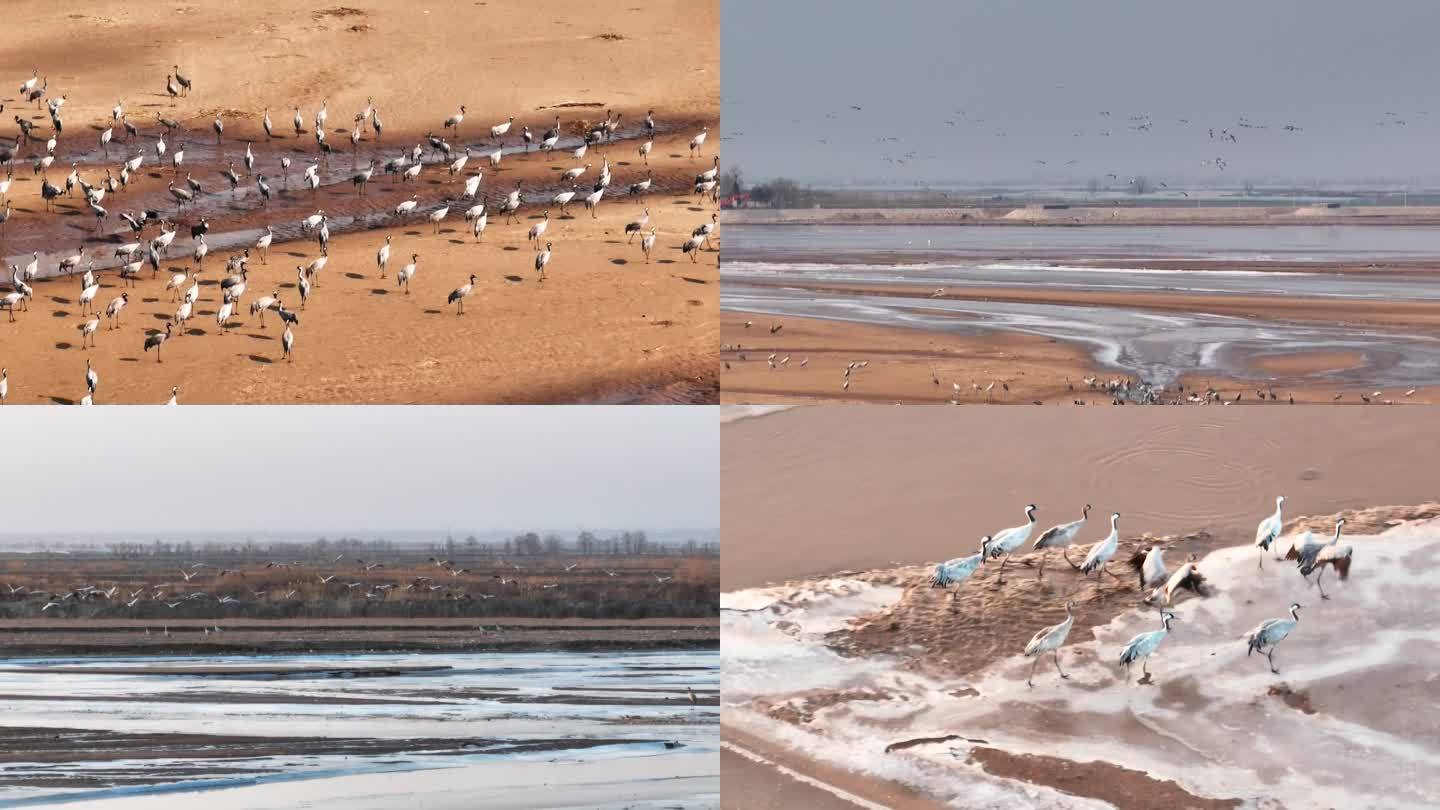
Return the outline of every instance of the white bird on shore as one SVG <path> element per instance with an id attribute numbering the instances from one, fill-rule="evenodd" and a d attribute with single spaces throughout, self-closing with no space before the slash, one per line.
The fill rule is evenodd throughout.
<path id="1" fill-rule="evenodd" d="M 279 290 L 277 289 L 271 295 L 263 296 L 251 303 L 250 308 L 250 314 L 253 316 L 259 314 L 260 328 L 264 329 L 264 313 L 280 304 Z"/>
<path id="2" fill-rule="evenodd" d="M 418 254 L 412 254 L 412 258 L 411 262 L 405 265 L 397 274 L 397 286 L 403 286 L 407 295 L 411 292 L 409 289 L 410 281 L 417 272 Z"/>
<path id="3" fill-rule="evenodd" d="M 550 261 L 553 243 L 547 242 L 544 250 L 537 253 L 534 262 L 535 270 L 540 275 L 542 282 L 545 276 L 545 268 Z"/>
<path id="4" fill-rule="evenodd" d="M 1074 567 L 1068 556 L 1067 548 L 1073 543 L 1076 537 L 1088 519 L 1088 513 L 1092 507 L 1086 503 L 1082 510 L 1082 517 L 1074 521 L 1057 525 L 1043 532 L 1032 546 L 1032 550 L 1043 551 L 1053 548 L 1062 548 L 1062 557 Z M 1047 554 L 1042 553 L 1041 560 L 1037 574 L 1037 579 L 1043 578 L 1043 570 Z"/>
<path id="5" fill-rule="evenodd" d="M 488 223 L 488 215 L 484 210 L 483 204 L 477 207 L 480 209 L 477 215 L 472 218 L 472 231 L 477 242 L 479 242 Z"/>
<path id="6" fill-rule="evenodd" d="M 288 362 L 293 362 L 293 356 L 294 334 L 289 324 L 287 324 L 282 335 L 282 348 L 283 358 Z"/>
<path id="7" fill-rule="evenodd" d="M 156 351 L 157 363 L 161 362 L 160 357 L 160 348 L 171 336 L 172 325 L 167 322 L 164 332 L 159 332 L 148 334 L 144 342 L 144 350 L 148 352 L 153 347 Z"/>
<path id="8" fill-rule="evenodd" d="M 80 331 L 82 339 L 82 349 L 87 347 L 87 340 L 90 346 L 94 346 L 94 336 L 100 325 L 101 319 L 98 314 L 92 314 L 92 318 L 77 325 L 76 328 Z"/>
<path id="9" fill-rule="evenodd" d="M 649 233 L 642 237 L 641 247 L 647 264 L 649 263 L 651 253 L 655 244 L 656 238 L 656 229 L 652 227 Z"/>
<path id="10" fill-rule="evenodd" d="M 445 205 L 428 214 L 428 219 L 435 227 L 435 233 L 439 233 L 441 222 L 447 217 L 449 210 L 449 205 Z"/>
<path id="11" fill-rule="evenodd" d="M 472 294 L 477 277 L 473 274 L 470 274 L 468 283 L 462 285 L 451 292 L 447 299 L 447 304 L 457 304 L 457 315 L 464 315 L 464 299 Z"/>
<path id="12" fill-rule="evenodd" d="M 1153 546 L 1144 552 L 1136 552 L 1132 557 L 1130 562 L 1138 571 L 1141 589 L 1155 587 L 1167 579 L 1169 573 L 1163 558 L 1163 549 L 1158 546 Z"/>
<path id="13" fill-rule="evenodd" d="M 549 222 L 548 210 L 542 211 L 542 219 L 531 226 L 527 234 L 527 241 L 538 241 L 548 228 Z"/>
<path id="14" fill-rule="evenodd" d="M 1295 555 L 1300 572 L 1307 581 L 1310 574 L 1319 571 L 1314 584 L 1319 587 L 1321 598 L 1326 600 L 1330 598 L 1324 591 L 1321 582 L 1325 565 L 1335 568 L 1341 580 L 1347 579 L 1353 551 L 1351 546 L 1338 546 L 1342 528 L 1346 522 L 1344 518 L 1339 518 L 1336 523 L 1334 534 L 1331 540 L 1326 543 L 1307 542 L 1302 546 L 1292 549 L 1291 554 Z"/>
<path id="15" fill-rule="evenodd" d="M 492 139 L 502 139 L 510 130 L 514 120 L 514 116 L 509 116 L 507 121 L 493 126 L 490 131 Z"/>
<path id="16" fill-rule="evenodd" d="M 272 227 L 267 225 L 265 233 L 258 238 L 254 245 L 260 254 L 263 263 L 268 263 L 268 251 L 273 241 L 274 233 Z"/>
<path id="17" fill-rule="evenodd" d="M 1288 636 L 1298 624 L 1298 612 L 1302 606 L 1298 603 L 1291 603 L 1289 610 L 1290 618 L 1274 618 L 1263 621 L 1247 635 L 1247 657 L 1257 651 L 1265 654 L 1273 674 L 1279 674 L 1273 660 L 1273 655 L 1276 646 Z"/>
<path id="18" fill-rule="evenodd" d="M 648 154 L 653 150 L 653 140 L 648 140 L 640 145 L 638 151 L 644 163 L 648 166 Z"/>
<path id="19" fill-rule="evenodd" d="M 1164 585 L 1155 588 L 1144 600 L 1147 604 L 1161 603 L 1166 606 L 1173 604 L 1174 598 L 1180 589 L 1187 588 L 1198 594 L 1204 595 L 1204 586 L 1205 578 L 1198 570 L 1196 566 L 1196 556 L 1191 554 L 1186 563 L 1182 565 L 1173 573 L 1169 576 Z"/>
<path id="20" fill-rule="evenodd" d="M 1028 504 L 1024 510 L 1027 520 L 1025 524 L 1000 531 L 994 534 L 983 549 L 990 560 L 1005 556 L 996 584 L 1003 584 L 1003 573 L 1011 555 L 1025 543 L 1033 532 L 1036 523 L 1035 514 L 1037 507 L 1033 504 Z"/>
<path id="21" fill-rule="evenodd" d="M 1113 557 L 1118 548 L 1118 520 L 1121 514 L 1112 512 L 1110 532 L 1104 540 L 1092 546 L 1080 568 L 1081 572 L 1087 575 L 1093 571 L 1111 573 L 1105 568 L 1105 564 Z M 1112 573 L 1113 578 L 1120 578 Z"/>
<path id="22" fill-rule="evenodd" d="M 963 583 L 979 569 L 986 559 L 985 549 L 991 538 L 987 536 L 982 539 L 980 552 L 964 557 L 955 558 L 938 564 L 930 579 L 931 587 L 946 587 Z"/>
<path id="23" fill-rule="evenodd" d="M 90 360 L 87 357 L 86 366 L 86 374 L 85 372 L 86 386 L 88 391 L 94 393 L 98 386 L 98 373 L 94 371 Z"/>
<path id="24" fill-rule="evenodd" d="M 1255 545 L 1260 553 L 1259 567 L 1263 569 L 1263 558 L 1282 530 L 1283 526 L 1282 508 L 1286 497 L 1281 495 L 1276 497 L 1276 508 L 1274 513 L 1263 520 L 1258 524 L 1255 540 Z"/>
<path id="25" fill-rule="evenodd" d="M 394 210 L 396 216 L 403 217 L 413 212 L 418 205 L 418 196 L 411 196 L 413 197 L 409 200 L 398 203 Z"/>
<path id="26" fill-rule="evenodd" d="M 1149 678 L 1148 667 L 1148 657 L 1156 651 L 1170 631 L 1170 623 L 1176 619 L 1174 614 L 1167 610 L 1162 610 L 1160 614 L 1162 629 L 1137 635 L 1124 646 L 1118 663 L 1125 667 L 1127 684 L 1129 682 L 1130 668 L 1135 660 L 1142 660 L 1142 682 Z"/>
<path id="27" fill-rule="evenodd" d="M 682 246 L 682 252 L 692 258 L 692 262 L 698 261 L 698 255 L 706 237 L 700 236 L 691 236 Z"/>
<path id="28" fill-rule="evenodd" d="M 590 211 L 592 215 L 592 219 L 597 218 L 596 210 L 605 190 L 602 188 L 594 191 L 584 198 L 584 204 L 586 209 Z"/>
<path id="29" fill-rule="evenodd" d="M 384 244 L 377 250 L 377 265 L 380 271 L 380 277 L 384 279 L 390 256 L 392 237 L 387 235 Z"/>
<path id="30" fill-rule="evenodd" d="M 123 293 L 111 300 L 105 311 L 107 316 L 111 322 L 110 328 L 112 329 L 119 325 L 120 313 L 128 303 L 128 293 Z"/>
<path id="31" fill-rule="evenodd" d="M 165 405 L 168 406 L 174 406 L 178 405 L 178 386 L 173 386 L 171 394 Z"/>
<path id="32" fill-rule="evenodd" d="M 648 207 L 643 209 L 642 216 L 636 220 L 629 223 L 625 226 L 625 232 L 627 235 L 627 243 L 633 243 L 634 236 L 638 233 L 643 234 L 643 230 L 648 224 L 650 217 L 650 213 Z"/>
<path id="33" fill-rule="evenodd" d="M 702 148 L 708 133 L 708 127 L 704 127 L 701 132 L 693 137 L 689 144 L 691 160 L 697 153 L 702 152 Z"/>
<path id="34" fill-rule="evenodd" d="M 1067 601 L 1065 606 L 1066 612 L 1065 620 L 1055 625 L 1044 628 L 1036 633 L 1024 649 L 1024 656 L 1035 658 L 1027 680 L 1027 685 L 1033 688 L 1033 677 L 1035 669 L 1044 653 L 1053 652 L 1056 667 L 1062 679 L 1070 678 L 1061 669 L 1058 654 L 1058 648 L 1063 645 L 1073 625 L 1073 601 Z"/>
<path id="35" fill-rule="evenodd" d="M 576 187 L 573 184 L 570 190 L 559 192 L 552 197 L 552 204 L 560 206 L 561 217 L 566 215 L 566 207 L 573 199 L 577 193 Z"/>

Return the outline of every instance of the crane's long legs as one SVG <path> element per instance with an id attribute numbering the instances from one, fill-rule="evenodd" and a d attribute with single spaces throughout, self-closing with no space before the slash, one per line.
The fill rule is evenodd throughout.
<path id="1" fill-rule="evenodd" d="M 1272 673 L 1279 675 L 1278 669 L 1276 669 L 1273 659 L 1273 654 L 1275 650 L 1275 646 L 1272 646 L 1267 654 L 1267 658 L 1269 662 Z"/>
<path id="2" fill-rule="evenodd" d="M 1004 571 L 1010 557 L 1010 555 L 1006 554 L 1004 559 L 1002 562 L 1002 566 L 998 575 L 996 585 L 1000 585 L 1004 584 Z"/>
<path id="3" fill-rule="evenodd" d="M 1033 675 L 1041 657 L 1037 655 L 1034 660 L 1027 681 L 1027 686 L 1033 688 Z"/>
<path id="4" fill-rule="evenodd" d="M 1323 575 L 1324 568 L 1322 566 L 1317 574 L 1317 578 L 1315 582 L 1316 585 L 1319 589 L 1321 598 L 1327 600 L 1330 598 L 1324 591 L 1321 582 Z"/>
<path id="5" fill-rule="evenodd" d="M 1265 549 L 1263 548 L 1259 548 L 1258 563 L 1258 568 L 1263 570 L 1263 560 Z"/>
<path id="6" fill-rule="evenodd" d="M 1039 565 L 1037 571 L 1037 580 L 1043 579 L 1043 571 L 1048 554 L 1042 552 Z"/>
<path id="7" fill-rule="evenodd" d="M 1079 570 L 1080 566 L 1076 565 L 1068 556 L 1068 549 L 1062 549 L 1062 555 L 1066 562 L 1071 565 L 1072 569 Z"/>
<path id="8" fill-rule="evenodd" d="M 1069 677 L 1061 668 L 1057 650 L 1053 651 L 1055 664 L 1058 671 L 1062 679 L 1068 679 Z"/>

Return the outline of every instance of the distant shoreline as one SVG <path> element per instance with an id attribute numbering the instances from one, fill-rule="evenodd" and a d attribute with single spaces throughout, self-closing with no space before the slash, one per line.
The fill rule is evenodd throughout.
<path id="1" fill-rule="evenodd" d="M 1326 206 L 1213 206 L 1191 207 L 1157 206 L 1127 207 L 1088 205 L 1049 207 L 1037 205 L 1010 205 L 989 207 L 914 208 L 732 209 L 723 211 L 721 225 L 973 225 L 1083 227 L 1126 225 L 1338 225 L 1355 224 L 1408 226 L 1440 224 L 1440 206 L 1366 206 L 1330 208 Z"/>

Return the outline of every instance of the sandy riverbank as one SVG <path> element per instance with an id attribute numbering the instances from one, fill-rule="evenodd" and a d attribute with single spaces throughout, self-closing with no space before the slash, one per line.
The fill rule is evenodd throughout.
<path id="1" fill-rule="evenodd" d="M 996 331 L 967 335 L 812 318 L 763 315 L 727 310 L 721 314 L 721 399 L 725 404 L 830 402 L 1001 404 L 1109 404 L 1112 397 L 1083 383 L 1085 377 L 1120 378 L 1126 376 L 1100 367 L 1084 348 L 1045 337 Z M 1270 379 L 1278 399 L 1263 404 L 1314 403 L 1334 404 L 1337 388 L 1350 391 L 1341 404 L 1362 404 L 1360 396 L 1374 393 L 1352 385 L 1343 387 L 1324 382 L 1326 373 L 1353 368 L 1358 362 L 1355 352 L 1279 352 L 1259 356 L 1252 366 L 1257 376 Z M 1188 391 L 1213 387 L 1228 401 L 1241 394 L 1240 404 L 1261 405 L 1255 393 L 1260 384 L 1213 375 L 1184 375 L 1179 381 Z M 1428 387 L 1407 396 L 1398 390 L 1374 399 L 1375 403 L 1430 404 L 1440 400 L 1440 388 Z M 846 365 L 866 361 L 866 367 L 851 372 L 848 389 L 844 387 Z M 767 359 L 773 352 L 777 368 L 771 368 Z M 915 306 L 925 306 L 921 295 Z"/>
<path id="2" fill-rule="evenodd" d="M 156 113 L 192 124 L 191 142 L 214 144 L 208 125 L 217 109 L 225 112 L 228 159 L 239 161 L 244 137 L 264 140 L 258 121 L 267 104 L 282 137 L 254 148 L 277 193 L 269 208 L 261 210 L 250 178 L 236 199 L 207 163 L 201 175 L 214 239 L 274 224 L 281 237 L 314 208 L 369 218 L 417 192 L 421 212 L 405 223 L 383 218 L 373 230 L 339 233 L 330 242 L 330 260 L 296 329 L 295 363 L 280 363 L 279 329 L 259 330 L 247 303 L 278 289 L 288 307 L 298 307 L 294 269 L 319 255 L 314 242 L 276 242 L 267 265 L 252 259 L 248 291 L 228 335 L 215 334 L 224 259 L 240 246 L 212 247 L 188 334 L 165 345 L 163 364 L 141 350 L 146 332 L 162 327 L 177 308 L 163 288 L 171 272 L 190 266 L 189 216 L 157 280 L 146 269 L 114 333 L 102 326 L 94 350 L 79 349 L 78 281 L 36 283 L 31 309 L 0 325 L 12 404 L 79 401 L 87 356 L 101 377 L 96 404 L 164 402 L 177 384 L 181 403 L 714 402 L 717 386 L 714 359 L 718 282 L 713 251 L 695 265 L 678 247 L 712 213 L 676 182 L 705 168 L 719 141 L 713 137 L 703 160 L 688 157 L 689 129 L 715 124 L 718 116 L 718 5 L 649 4 L 621 13 L 577 3 L 548 8 L 540 26 L 529 9 L 515 4 L 463 14 L 415 14 L 401 4 L 371 2 L 294 14 L 277 2 L 239 8 L 206 2 L 181 10 L 183 37 L 118 3 L 98 3 L 61 23 L 52 8 L 30 5 L 11 11 L 15 32 L 64 26 L 87 59 L 50 73 L 44 52 L 13 49 L 0 59 L 0 75 L 28 76 L 32 64 L 50 77 L 51 92 L 68 95 L 52 182 L 61 180 L 67 155 L 91 151 L 117 97 L 124 101 L 141 131 L 141 143 L 111 147 L 112 159 L 81 166 L 89 181 L 133 147 L 152 159 Z M 464 174 L 485 171 L 481 194 L 492 203 L 489 227 L 478 246 L 460 215 L 468 204 L 455 203 L 438 234 L 422 215 L 460 193 L 463 179 L 434 164 L 409 188 L 376 178 L 359 210 L 348 180 L 312 194 L 280 187 L 276 154 L 296 152 L 294 175 L 315 156 L 310 119 L 327 100 L 334 143 L 349 147 L 344 132 L 368 96 L 387 121 L 383 144 L 367 132 L 360 151 L 385 159 L 434 130 L 462 103 L 469 109 L 456 144 L 480 140 L 489 126 L 515 114 L 514 145 L 522 122 L 539 132 L 555 121 L 601 120 L 610 108 L 632 126 L 650 109 L 674 132 L 657 137 L 648 168 L 636 157 L 634 139 L 592 150 L 589 161 L 612 160 L 615 182 L 592 220 L 579 204 L 545 234 L 555 245 L 547 282 L 538 284 L 525 232 L 539 217 L 562 169 L 579 164 L 569 153 L 509 155 L 496 167 L 474 156 Z M 163 192 L 172 174 L 148 169 L 128 189 L 105 199 L 113 226 L 96 235 L 82 199 L 62 199 L 59 214 L 46 214 L 29 171 L 18 176 L 10 195 L 18 205 L 6 236 L 61 226 L 44 257 L 43 275 L 79 242 L 104 262 L 129 233 L 115 233 L 116 213 Z M 644 205 L 660 233 L 651 265 L 622 232 Z M 531 191 L 518 224 L 506 225 L 492 202 L 518 181 Z M 196 87 L 174 102 L 163 91 L 165 70 L 176 61 Z M 485 41 L 485 58 L 506 81 L 471 82 L 473 42 Z M 464 319 L 456 319 L 445 298 L 473 273 L 479 276 Z M 647 170 L 668 193 L 634 201 L 624 191 Z M 410 296 L 395 285 L 394 274 L 415 252 L 421 256 Z M 112 272 L 102 272 L 99 306 L 126 291 Z M 380 281 L 374 253 L 388 235 L 393 241 L 389 274 Z M 296 139 L 289 125 L 292 104 L 301 107 L 308 133 Z M 124 83 L 154 73 L 154 86 L 140 93 Z M 164 54 L 117 44 L 140 40 L 164 45 Z M 335 54 L 318 69 L 306 51 Z"/>

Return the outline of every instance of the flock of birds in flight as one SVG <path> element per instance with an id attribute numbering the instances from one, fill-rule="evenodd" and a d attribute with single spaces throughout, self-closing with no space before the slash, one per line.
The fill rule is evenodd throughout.
<path id="1" fill-rule="evenodd" d="M 1305 128 L 1293 122 L 1274 124 L 1255 120 L 1245 115 L 1214 125 L 1201 125 L 1186 117 L 1164 117 L 1145 112 L 1114 113 L 1110 110 L 1095 110 L 1094 123 L 1075 127 L 1054 126 L 1055 130 L 1068 131 L 1071 143 L 1094 137 L 1096 146 L 1118 136 L 1145 137 L 1160 128 L 1189 134 L 1200 157 L 1195 158 L 1202 170 L 1224 173 L 1235 158 L 1245 159 L 1247 146 L 1263 137 L 1268 129 L 1289 137 L 1306 132 Z M 866 131 L 865 121 L 875 119 L 862 105 L 850 104 L 838 109 L 815 113 L 810 118 L 789 118 L 789 124 L 809 130 L 807 148 L 841 146 L 860 148 L 850 134 Z M 867 147 L 879 147 L 875 159 L 896 171 L 925 166 L 924 171 L 934 171 L 930 166 L 952 160 L 954 155 L 928 151 L 927 146 L 909 147 L 901 135 L 882 135 L 871 138 Z M 1012 132 L 992 119 L 961 107 L 937 117 L 936 126 L 1006 139 Z M 1096 162 L 1079 157 L 1034 157 L 1030 164 L 1040 170 L 1074 167 Z M 1411 123 L 1401 113 L 1387 109 L 1374 123 L 1376 127 L 1405 128 Z M 1127 173 L 1104 171 L 1102 177 L 1135 189 L 1144 179 Z M 744 141 L 746 132 L 732 130 L 722 135 L 722 141 Z M 1155 190 L 1169 189 L 1172 194 L 1188 198 L 1190 193 L 1159 182 Z M 1096 149 L 1065 147 L 1073 156 Z M 744 104 L 744 99 L 726 99 L 727 104 Z M 1429 110 L 1419 110 L 1416 116 L 1429 116 Z"/>
<path id="2" fill-rule="evenodd" d="M 0 164 L 8 167 L 0 186 L 0 236 L 13 211 L 9 194 L 21 148 L 34 142 L 44 146 L 35 159 L 33 172 L 41 177 L 40 194 L 48 211 L 79 189 L 99 231 L 111 213 L 102 205 L 107 195 L 123 193 L 148 157 L 136 141 L 142 136 L 120 101 L 112 108 L 110 125 L 99 135 L 99 144 L 107 158 L 118 128 L 124 133 L 126 158 L 117 170 L 106 169 L 104 181 L 87 182 L 76 160 L 61 185 L 48 179 L 64 127 L 62 112 L 66 95 L 47 100 L 52 133 L 41 143 L 33 122 L 16 114 L 19 133 L 12 146 L 0 142 Z M 176 181 L 184 168 L 185 142 L 173 140 L 186 127 L 157 113 L 153 160 L 163 168 L 167 155 L 173 175 L 166 188 L 176 207 L 175 217 L 156 210 L 119 213 L 134 240 L 113 247 L 118 277 L 128 288 L 137 284 L 148 264 L 151 279 L 157 279 L 181 228 L 174 220 L 208 191 L 188 170 L 181 186 Z M 400 182 L 414 181 L 430 161 L 443 163 L 450 177 L 463 183 L 463 192 L 449 193 L 424 215 L 436 234 L 453 209 L 461 209 L 477 243 L 490 223 L 481 188 L 483 170 L 465 171 L 475 152 L 470 145 L 458 149 L 432 131 L 423 143 L 404 150 L 381 167 L 373 158 L 349 177 L 357 195 L 363 195 L 379 168 Z M 281 359 L 292 361 L 299 317 L 328 263 L 331 219 L 322 209 L 300 222 L 300 234 L 316 239 L 319 257 L 296 267 L 297 307 L 288 305 L 278 289 L 249 303 L 249 314 L 265 329 L 264 314 L 273 310 L 283 325 Z M 191 267 L 170 274 L 164 289 L 179 307 L 161 330 L 147 330 L 141 345 L 159 361 L 166 342 L 185 334 L 186 324 L 198 314 L 211 223 L 202 215 L 189 229 Z M 95 270 L 95 254 L 82 245 L 59 259 L 53 269 L 61 275 L 79 272 L 84 262 L 79 299 L 81 349 L 94 346 L 101 326 L 118 329 L 131 295 L 125 290 L 100 307 L 101 271 Z M 275 241 L 275 227 L 269 224 L 251 246 L 227 257 L 214 321 L 223 335 L 242 314 L 252 248 L 264 264 Z M 614 178 L 608 153 L 593 184 L 583 191 L 578 182 L 594 166 L 590 162 L 564 171 L 559 178 L 566 187 L 542 200 L 565 216 L 577 195 L 593 219 Z M 0 306 L 14 323 L 16 311 L 28 311 L 35 292 L 30 283 L 42 274 L 40 252 L 34 252 L 28 264 L 9 266 L 10 291 L 0 297 Z M 241 175 L 232 159 L 222 174 L 234 196 L 249 177 L 254 181 L 262 210 L 276 192 L 247 140 Z M 338 149 L 327 141 L 328 100 L 315 112 L 312 130 L 319 154 L 301 173 L 301 181 L 312 193 L 321 187 L 321 169 Z M 605 120 L 587 126 L 571 155 L 575 160 L 614 144 L 622 116 L 607 110 Z M 543 283 L 556 243 L 545 236 L 551 221 L 548 206 L 526 235 L 534 247 L 533 271 Z M 353 154 L 368 132 L 379 142 L 384 125 L 378 108 L 371 99 L 354 116 L 349 140 Z M 523 123 L 515 134 L 526 151 L 554 152 L 564 132 L 559 115 L 551 127 L 536 133 Z M 485 151 L 477 157 L 496 169 L 516 122 L 513 116 L 489 128 Z M 647 208 L 624 228 L 630 244 L 636 236 L 648 264 L 658 235 Z M 695 263 L 702 248 L 710 247 L 718 225 L 718 214 L 693 229 L 680 248 Z M 694 176 L 693 195 L 718 204 L 719 156 L 710 167 Z M 519 221 L 519 209 L 537 200 L 526 198 L 518 180 L 498 208 L 508 224 Z M 21 98 L 39 107 L 49 88 L 37 70 L 20 87 Z M 644 140 L 635 151 L 647 167 L 658 127 L 651 109 L 640 126 Z M 190 94 L 195 84 L 176 67 L 166 78 L 166 93 L 173 98 Z M 477 276 L 451 290 L 445 301 L 463 315 L 465 300 L 475 292 Z M 393 276 L 406 295 L 420 265 L 417 251 Z M 82 405 L 94 404 L 100 378 L 87 359 Z M 419 194 L 394 206 L 394 220 L 404 221 L 420 212 Z M 468 110 L 463 106 L 443 122 L 442 131 L 457 140 Z M 653 175 L 647 170 L 645 178 L 628 184 L 628 197 L 642 199 L 652 191 Z M 393 241 L 389 235 L 375 253 L 380 278 L 386 278 Z M 708 126 L 688 141 L 691 160 L 703 155 Z M 211 125 L 217 147 L 223 143 L 226 122 L 218 112 Z M 0 406 L 10 397 L 8 368 L 0 368 Z M 278 162 L 284 185 L 288 189 L 292 159 L 287 153 Z M 298 106 L 292 119 L 296 140 L 307 130 Z M 268 108 L 261 121 L 267 139 L 276 136 Z M 173 385 L 168 405 L 178 403 L 179 387 Z M 144 234 L 153 222 L 160 232 L 147 240 Z"/>
<path id="3" fill-rule="evenodd" d="M 1177 596 L 1185 589 L 1204 596 L 1207 580 L 1200 572 L 1195 554 L 1173 571 L 1167 568 L 1160 545 L 1133 553 L 1129 562 L 1138 574 L 1143 604 L 1160 608 L 1160 629 L 1136 635 L 1122 648 L 1117 663 L 1125 668 L 1127 683 L 1132 663 L 1142 662 L 1142 682 L 1149 681 L 1148 658 L 1159 649 L 1177 618 L 1171 609 Z M 1026 523 L 982 537 L 978 553 L 939 563 L 927 581 L 934 587 L 945 588 L 962 585 L 988 561 L 1003 558 L 995 586 L 1003 584 L 1006 564 L 1031 538 L 1037 528 L 1035 504 L 1025 506 Z M 1087 522 L 1091 506 L 1086 504 L 1079 519 L 1047 529 L 1035 538 L 1030 550 L 1041 554 L 1036 579 L 1043 579 L 1046 555 L 1057 548 L 1067 563 L 1087 577 L 1093 573 L 1098 580 L 1107 574 L 1118 581 L 1122 578 L 1106 567 L 1119 551 L 1119 513 L 1111 514 L 1107 536 L 1090 546 L 1078 565 L 1067 554 Z M 1341 580 L 1348 579 L 1354 547 L 1339 544 L 1345 520 L 1340 518 L 1329 541 L 1314 537 L 1308 530 L 1288 537 L 1289 545 L 1277 559 L 1293 560 L 1308 585 L 1318 588 L 1321 599 L 1330 599 L 1321 582 L 1326 568 L 1333 568 Z M 1074 602 L 1066 601 L 1064 621 L 1037 631 L 1024 649 L 1024 656 L 1034 658 L 1027 681 L 1032 688 L 1035 670 L 1045 654 L 1049 652 L 1062 679 L 1069 679 L 1061 667 L 1058 651 L 1068 637 L 1074 621 Z M 1301 603 L 1290 604 L 1288 617 L 1266 619 L 1246 635 L 1247 654 L 1264 653 L 1272 671 L 1278 674 L 1273 657 L 1276 647 L 1297 627 Z M 1284 496 L 1278 496 L 1275 511 L 1258 524 L 1254 544 L 1260 554 L 1259 567 L 1263 569 L 1264 555 L 1282 548 Z"/>

